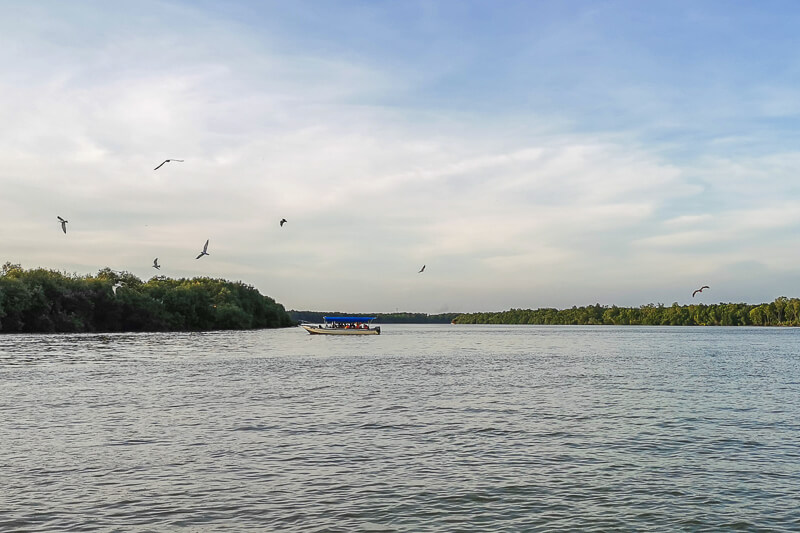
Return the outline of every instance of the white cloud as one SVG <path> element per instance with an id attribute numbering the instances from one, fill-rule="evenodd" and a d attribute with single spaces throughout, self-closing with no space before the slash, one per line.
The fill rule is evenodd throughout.
<path id="1" fill-rule="evenodd" d="M 66 49 L 41 37 L 68 30 L 68 21 L 15 31 L 31 45 L 1 56 L 13 65 L 15 79 L 0 83 L 0 121 L 11 126 L 0 131 L 0 238 L 5 260 L 89 273 L 107 265 L 150 277 L 152 258 L 158 256 L 167 276 L 211 275 L 248 281 L 292 308 L 391 310 L 400 305 L 409 310 L 473 310 L 514 306 L 568 305 L 606 296 L 618 304 L 648 302 L 647 289 L 660 296 L 711 271 L 777 250 L 800 221 L 800 206 L 785 198 L 796 191 L 797 153 L 753 157 L 707 157 L 698 164 L 671 160 L 632 135 L 567 131 L 563 128 L 508 129 L 509 120 L 398 105 L 363 105 L 412 88 L 416 77 L 400 76 L 391 68 L 321 52 L 287 51 L 258 36 L 188 9 L 192 23 L 209 31 L 204 41 L 196 30 L 159 21 L 146 38 L 129 30 L 88 36 L 87 43 Z M 794 258 L 782 251 L 763 261 L 771 269 Z M 194 260 L 205 239 L 211 239 L 210 257 Z M 55 215 L 70 219 L 69 234 L 62 235 Z M 164 158 L 186 159 L 154 170 Z M 424 276 L 415 275 L 421 264 L 429 264 Z"/>
<path id="2" fill-rule="evenodd" d="M 706 214 L 692 215 L 683 215 L 666 220 L 662 223 L 666 226 L 671 227 L 696 226 L 700 225 L 713 219 L 712 215 L 705 213 Z"/>

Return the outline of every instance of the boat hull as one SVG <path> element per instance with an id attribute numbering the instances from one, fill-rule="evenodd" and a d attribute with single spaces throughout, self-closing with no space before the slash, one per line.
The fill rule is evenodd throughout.
<path id="1" fill-rule="evenodd" d="M 311 334 L 332 335 L 380 335 L 380 328 L 362 329 L 327 328 L 314 327 L 315 326 L 302 325 L 302 327 Z"/>

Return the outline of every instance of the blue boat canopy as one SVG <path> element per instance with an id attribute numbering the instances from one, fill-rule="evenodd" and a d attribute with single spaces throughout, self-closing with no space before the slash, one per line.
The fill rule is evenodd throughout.
<path id="1" fill-rule="evenodd" d="M 323 317 L 325 321 L 332 322 L 367 322 L 375 319 L 377 317 L 329 317 L 325 316 L 327 317 Z"/>

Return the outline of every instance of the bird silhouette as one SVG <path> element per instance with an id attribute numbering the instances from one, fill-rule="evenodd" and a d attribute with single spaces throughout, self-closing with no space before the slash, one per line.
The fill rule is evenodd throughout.
<path id="1" fill-rule="evenodd" d="M 423 265 L 421 269 L 417 272 L 420 273 L 421 273 L 425 270 L 426 266 L 427 265 Z"/>
<path id="2" fill-rule="evenodd" d="M 158 258 L 155 258 L 152 267 L 153 265 L 153 268 L 160 270 L 161 266 L 158 263 Z"/>
<path id="3" fill-rule="evenodd" d="M 67 233 L 66 227 L 66 223 L 67 225 L 68 221 L 59 216 L 58 215 L 57 217 L 60 222 L 62 229 L 65 234 Z"/>
<path id="4" fill-rule="evenodd" d="M 279 223 L 281 227 L 287 222 L 289 222 L 284 218 L 282 218 Z"/>
<path id="5" fill-rule="evenodd" d="M 700 293 L 705 289 L 711 288 L 710 287 L 705 285 L 700 288 L 694 291 L 693 290 L 692 297 L 694 297 L 699 291 Z"/>
<path id="6" fill-rule="evenodd" d="M 158 170 L 162 166 L 167 163 L 170 162 L 184 162 L 184 160 L 171 159 L 167 159 L 164 161 L 156 167 L 155 166 L 154 170 Z"/>
<path id="7" fill-rule="evenodd" d="M 207 253 L 207 249 L 209 244 L 209 240 L 207 240 L 204 246 L 202 251 L 196 258 L 196 259 L 200 259 L 202 256 L 207 255 L 211 255 Z"/>

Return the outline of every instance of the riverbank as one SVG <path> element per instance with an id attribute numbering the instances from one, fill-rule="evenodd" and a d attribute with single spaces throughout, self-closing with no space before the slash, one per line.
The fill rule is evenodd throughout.
<path id="1" fill-rule="evenodd" d="M 296 325 L 282 305 L 245 283 L 203 277 L 174 279 L 163 276 L 154 277 L 146 282 L 127 272 L 119 273 L 106 268 L 93 275 L 68 274 L 39 268 L 29 270 L 7 263 L 0 272 L 0 333 L 68 333 L 91 332 L 132 332 L 234 330 L 286 327 Z"/>
<path id="2" fill-rule="evenodd" d="M 560 310 L 552 308 L 526 309 L 512 309 L 500 312 L 468 313 L 458 315 L 453 321 L 458 324 L 524 324 L 547 325 L 663 325 L 686 326 L 800 326 L 800 299 L 781 296 L 771 303 L 754 304 L 732 303 L 680 305 L 674 303 L 668 307 L 661 304 L 649 304 L 638 307 L 625 307 L 593 305 Z"/>
<path id="3" fill-rule="evenodd" d="M 291 318 L 296 321 L 302 321 L 314 323 L 321 323 L 325 316 L 331 317 L 352 316 L 366 316 L 375 317 L 375 323 L 390 324 L 390 323 L 401 324 L 447 324 L 452 322 L 461 313 L 449 313 L 433 314 L 404 312 L 388 313 L 361 313 L 303 311 L 293 310 L 288 311 Z"/>

